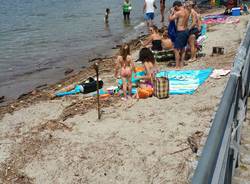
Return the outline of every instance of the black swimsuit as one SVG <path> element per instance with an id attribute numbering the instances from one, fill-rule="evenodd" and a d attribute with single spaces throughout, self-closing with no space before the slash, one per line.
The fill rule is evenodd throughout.
<path id="1" fill-rule="evenodd" d="M 161 40 L 153 40 L 152 43 L 152 48 L 150 48 L 154 51 L 161 51 L 162 49 Z"/>

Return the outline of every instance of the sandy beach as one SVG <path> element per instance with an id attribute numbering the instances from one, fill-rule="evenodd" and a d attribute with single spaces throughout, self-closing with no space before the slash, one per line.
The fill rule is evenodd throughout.
<path id="1" fill-rule="evenodd" d="M 86 78 L 94 74 L 93 68 L 84 69 L 78 74 L 64 80 L 61 85 L 56 84 L 47 89 L 40 88 L 33 91 L 29 94 L 10 104 L 0 108 L 0 183 L 5 183 L 64 184 L 80 183 L 99 184 L 139 184 L 183 184 L 188 183 L 192 171 L 192 167 L 195 163 L 208 134 L 212 119 L 229 76 L 224 76 L 220 79 L 209 78 L 193 95 L 172 95 L 166 99 L 158 99 L 154 97 L 148 99 L 121 101 L 119 97 L 114 97 L 101 101 L 102 107 L 102 114 L 101 121 L 97 119 L 96 103 L 95 98 L 82 94 L 50 100 L 48 94 L 68 84 L 73 83 L 82 78 Z M 204 69 L 210 67 L 216 69 L 230 69 L 250 16 L 239 16 L 240 22 L 236 24 L 220 24 L 210 27 L 203 50 L 206 55 L 195 62 L 189 64 L 183 69 Z M 101 77 L 104 81 L 104 88 L 114 85 L 116 81 L 113 76 L 113 58 L 108 58 L 100 63 Z M 221 46 L 225 48 L 225 55 L 211 56 L 212 46 Z M 189 138 L 195 139 L 198 145 L 198 153 L 193 153 L 187 140 Z M 162 70 L 172 70 L 164 62 L 158 64 Z M 134 49 L 133 58 L 137 60 L 138 50 Z M 224 11 L 219 9 L 216 13 Z M 136 48 L 136 41 L 133 47 Z"/>

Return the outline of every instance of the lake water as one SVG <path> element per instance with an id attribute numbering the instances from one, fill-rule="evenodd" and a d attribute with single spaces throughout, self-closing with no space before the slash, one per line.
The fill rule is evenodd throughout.
<path id="1" fill-rule="evenodd" d="M 72 68 L 77 71 L 83 66 L 88 66 L 88 59 L 109 55 L 114 45 L 121 44 L 122 41 L 134 38 L 146 30 L 143 21 L 142 9 L 144 0 L 133 0 L 132 5 L 131 20 L 130 24 L 123 23 L 123 17 L 121 9 L 123 2 L 122 0 L 0 0 L 0 96 L 3 95 L 10 99 L 16 98 L 21 94 L 39 85 L 47 83 L 53 83 L 64 77 L 64 72 L 66 68 Z M 106 8 L 110 8 L 111 12 L 109 22 L 109 26 L 106 26 L 103 19 Z M 159 22 L 160 17 L 156 15 L 156 22 Z M 157 0 L 157 6 L 159 6 L 159 0 Z M 159 14 L 159 8 L 156 13 Z"/>

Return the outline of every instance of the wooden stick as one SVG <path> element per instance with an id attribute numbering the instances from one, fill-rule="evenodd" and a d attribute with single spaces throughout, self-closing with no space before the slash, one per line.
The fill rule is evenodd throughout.
<path id="1" fill-rule="evenodd" d="M 169 154 L 171 155 L 182 152 L 189 149 L 191 147 L 187 147 L 185 148 L 171 153 Z"/>
<path id="2" fill-rule="evenodd" d="M 99 86 L 99 72 L 98 63 L 95 63 L 94 66 L 95 72 L 96 70 L 97 82 L 97 103 L 98 115 L 98 119 L 102 118 L 101 117 L 100 104 Z"/>

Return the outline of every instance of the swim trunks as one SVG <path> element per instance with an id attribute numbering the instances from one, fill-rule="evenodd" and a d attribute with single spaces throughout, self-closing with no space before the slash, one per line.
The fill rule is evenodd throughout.
<path id="1" fill-rule="evenodd" d="M 151 13 L 147 13 L 144 15 L 144 19 L 147 20 L 153 20 L 154 18 L 154 13 L 152 11 Z"/>
<path id="2" fill-rule="evenodd" d="M 177 49 L 184 49 L 186 47 L 189 35 L 189 31 L 187 30 L 183 31 L 177 31 L 176 34 L 176 38 L 174 44 L 174 48 Z"/>
<path id="3" fill-rule="evenodd" d="M 189 35 L 195 34 L 194 35 L 196 36 L 196 40 L 201 34 L 201 32 L 197 29 L 199 28 L 193 28 L 189 30 Z"/>

